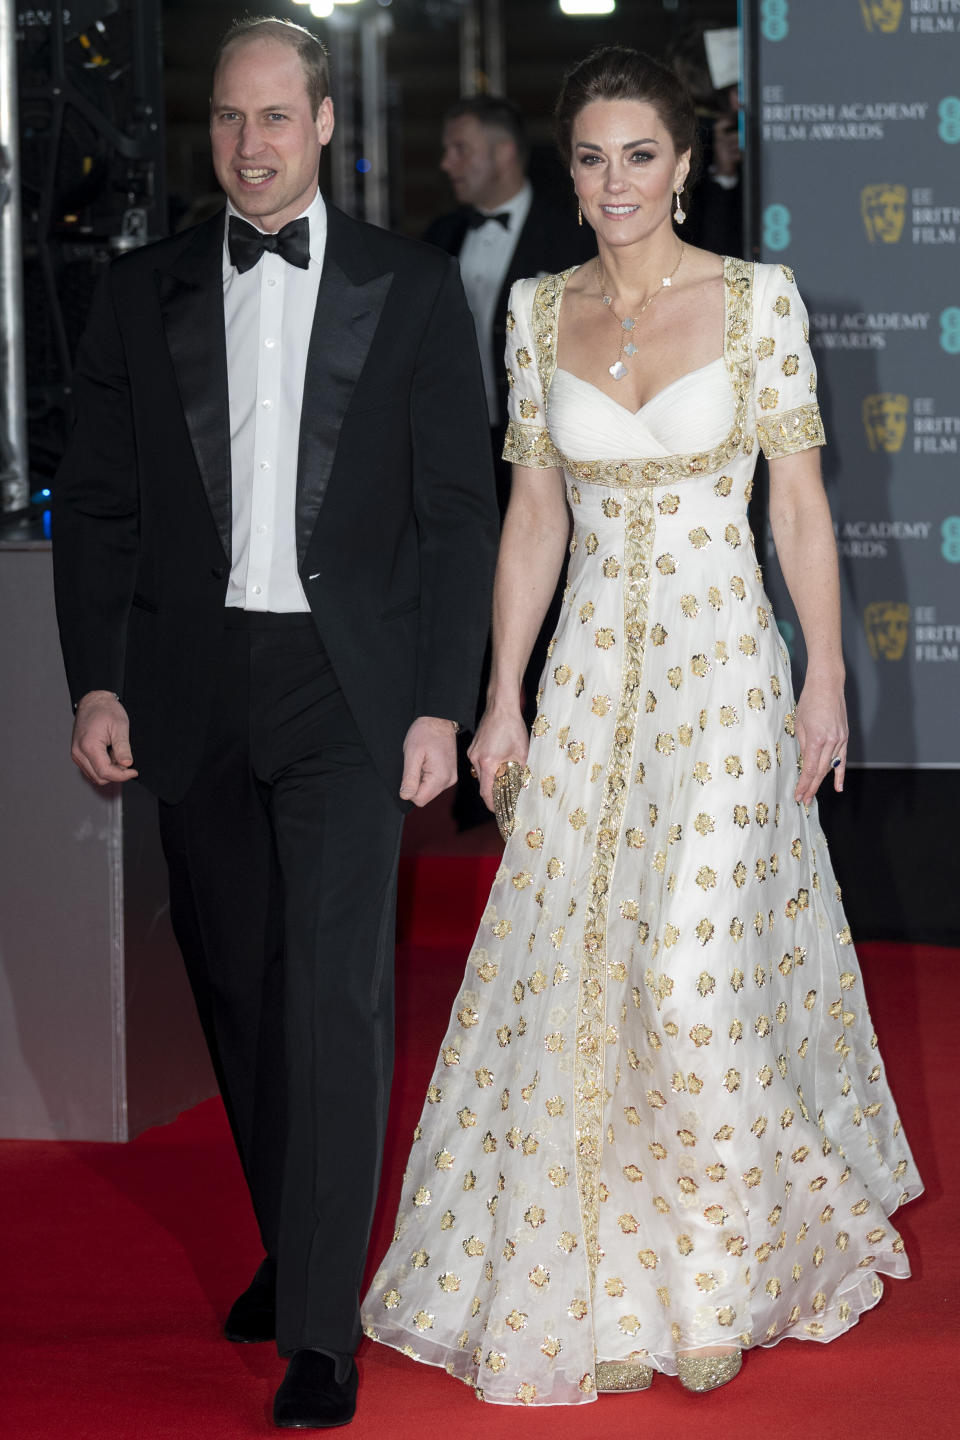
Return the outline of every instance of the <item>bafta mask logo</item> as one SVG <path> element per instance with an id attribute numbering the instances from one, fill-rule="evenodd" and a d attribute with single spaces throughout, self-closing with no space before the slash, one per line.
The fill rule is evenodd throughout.
<path id="1" fill-rule="evenodd" d="M 874 660 L 884 659 L 898 662 L 904 655 L 909 635 L 910 607 L 906 602 L 870 602 L 864 609 L 864 623 L 870 651 Z"/>
<path id="2" fill-rule="evenodd" d="M 890 34 L 896 32 L 901 22 L 903 10 L 903 0 L 859 0 L 867 32 L 876 32 Z"/>
<path id="3" fill-rule="evenodd" d="M 900 451 L 905 437 L 909 404 L 908 397 L 901 394 L 879 393 L 868 395 L 864 398 L 862 412 L 864 426 L 870 450 L 874 452 L 882 451 L 893 453 Z"/>
<path id="4" fill-rule="evenodd" d="M 901 238 L 906 212 L 907 189 L 904 185 L 877 184 L 865 186 L 861 191 L 861 213 L 868 240 L 872 243 L 879 241 L 890 244 L 898 242 Z"/>

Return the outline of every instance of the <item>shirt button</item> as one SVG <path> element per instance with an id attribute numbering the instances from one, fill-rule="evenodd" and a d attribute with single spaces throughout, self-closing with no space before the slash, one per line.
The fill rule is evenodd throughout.
<path id="1" fill-rule="evenodd" d="M 267 281 L 267 285 L 270 287 L 274 287 L 277 282 L 275 278 L 269 278 Z"/>
<path id="2" fill-rule="evenodd" d="M 266 471 L 270 468 L 269 462 L 265 460 L 261 460 L 259 469 Z"/>
<path id="3" fill-rule="evenodd" d="M 267 410 L 272 409 L 272 401 L 269 399 L 264 399 L 261 403 L 263 408 Z"/>
<path id="4" fill-rule="evenodd" d="M 274 339 L 270 338 L 266 338 L 264 342 L 265 348 L 270 349 L 274 348 L 276 343 Z"/>
<path id="5" fill-rule="evenodd" d="M 263 535 L 267 533 L 267 527 L 264 523 L 257 526 L 257 534 Z"/>
<path id="6" fill-rule="evenodd" d="M 261 587 L 258 585 L 254 585 L 252 588 L 252 594 L 259 596 L 261 593 Z"/>

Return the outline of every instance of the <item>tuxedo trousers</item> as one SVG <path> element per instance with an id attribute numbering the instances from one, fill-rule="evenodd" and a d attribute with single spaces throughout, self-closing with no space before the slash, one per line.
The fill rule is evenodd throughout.
<path id="1" fill-rule="evenodd" d="M 277 1344 L 282 1356 L 304 1347 L 350 1355 L 360 1341 L 359 1294 L 378 1184 L 393 1062 L 393 974 L 396 882 L 403 811 L 375 769 L 344 699 L 311 615 L 258 613 L 227 609 L 203 761 L 183 801 L 159 804 L 161 834 L 170 875 L 171 915 L 253 1202 L 265 1250 L 277 1262 Z"/>

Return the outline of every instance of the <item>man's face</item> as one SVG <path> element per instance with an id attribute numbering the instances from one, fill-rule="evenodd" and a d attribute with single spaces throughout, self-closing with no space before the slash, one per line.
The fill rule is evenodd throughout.
<path id="1" fill-rule="evenodd" d="M 333 104 L 327 96 L 313 118 L 302 65 L 294 49 L 280 41 L 264 38 L 237 42 L 227 50 L 214 77 L 210 124 L 213 165 L 219 183 L 241 216 L 265 230 L 276 231 L 307 208 L 316 191 L 321 151 L 333 135 Z"/>
<path id="2" fill-rule="evenodd" d="M 498 203 L 500 180 L 501 159 L 500 148 L 511 143 L 507 137 L 485 127 L 472 115 L 463 115 L 450 120 L 443 128 L 441 169 L 449 178 L 458 202 L 488 208 Z"/>

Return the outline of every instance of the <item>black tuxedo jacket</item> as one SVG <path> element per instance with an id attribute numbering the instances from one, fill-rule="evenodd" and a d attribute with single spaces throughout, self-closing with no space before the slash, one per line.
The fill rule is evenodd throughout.
<path id="1" fill-rule="evenodd" d="M 551 200 L 534 193 L 528 215 L 519 235 L 496 304 L 492 334 L 493 373 L 496 377 L 501 425 L 505 427 L 507 412 L 507 384 L 504 357 L 506 341 L 506 316 L 510 288 L 516 280 L 544 273 L 555 273 L 589 259 L 596 254 L 596 244 L 592 228 L 577 225 L 574 215 Z M 424 240 L 458 257 L 467 232 L 467 211 L 461 209 L 433 222 L 424 236 Z"/>
<path id="2" fill-rule="evenodd" d="M 490 607 L 490 590 L 498 527 L 475 331 L 454 264 L 434 249 L 351 219 L 328 205 L 328 237 L 307 361 L 299 445 L 296 532 L 299 572 L 318 629 L 354 718 L 385 781 L 396 794 L 402 774 L 402 739 L 417 714 L 472 722 Z M 183 796 L 200 760 L 231 558 L 231 453 L 222 277 L 223 212 L 203 224 L 118 260 L 102 281 L 78 355 L 74 382 L 77 419 L 54 491 L 54 567 L 61 639 L 72 700 L 96 688 L 118 692 L 130 716 L 134 763 L 146 785 L 170 802 Z"/>

